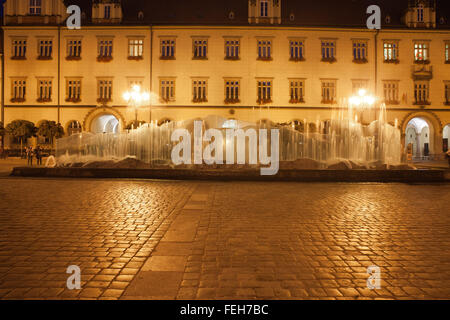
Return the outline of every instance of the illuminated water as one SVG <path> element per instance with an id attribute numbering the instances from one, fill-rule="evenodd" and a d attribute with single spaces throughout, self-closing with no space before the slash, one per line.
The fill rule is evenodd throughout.
<path id="1" fill-rule="evenodd" d="M 358 109 L 343 103 L 332 111 L 331 120 L 325 121 L 317 120 L 313 125 L 304 123 L 300 129 L 293 124 L 287 125 L 258 124 L 226 119 L 215 116 L 209 116 L 203 119 L 203 132 L 207 129 L 213 128 L 222 130 L 225 135 L 226 128 L 255 129 L 280 129 L 280 161 L 295 161 L 301 159 L 311 159 L 325 165 L 343 161 L 350 161 L 360 165 L 366 165 L 374 163 L 400 165 L 402 157 L 401 134 L 396 125 L 388 124 L 386 120 L 386 110 L 384 105 L 380 105 L 376 108 L 368 109 Z M 171 164 L 171 152 L 176 143 L 171 141 L 171 136 L 175 129 L 187 129 L 193 138 L 194 119 L 186 121 L 165 123 L 159 127 L 156 123 L 146 124 L 136 129 L 117 134 L 100 133 L 102 134 L 83 133 L 64 138 L 58 140 L 56 157 L 59 165 L 96 161 L 117 160 L 132 157 L 149 164 Z M 370 125 L 363 125 L 360 121 L 361 117 L 370 118 Z M 224 140 L 224 156 L 226 152 L 226 140 Z"/>

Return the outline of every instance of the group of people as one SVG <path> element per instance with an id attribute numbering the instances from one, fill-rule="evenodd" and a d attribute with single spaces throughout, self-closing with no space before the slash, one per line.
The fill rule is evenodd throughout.
<path id="1" fill-rule="evenodd" d="M 36 163 L 38 166 L 42 164 L 43 150 L 38 146 L 34 148 L 30 146 L 31 147 L 26 147 L 25 150 L 28 163 L 29 167 L 33 165 L 33 159 L 36 158 Z"/>

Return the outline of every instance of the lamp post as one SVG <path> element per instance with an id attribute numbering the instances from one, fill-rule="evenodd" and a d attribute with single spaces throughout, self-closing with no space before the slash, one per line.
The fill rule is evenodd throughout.
<path id="1" fill-rule="evenodd" d="M 350 97 L 349 101 L 350 105 L 356 107 L 356 108 L 361 110 L 360 119 L 362 124 L 363 120 L 363 112 L 367 109 L 372 110 L 374 105 L 375 105 L 376 99 L 376 98 L 370 95 L 368 95 L 366 90 L 364 89 L 360 89 L 357 95 Z"/>
<path id="2" fill-rule="evenodd" d="M 146 103 L 150 100 L 150 94 L 147 92 L 141 92 L 141 87 L 138 85 L 134 85 L 131 91 L 128 91 L 123 94 L 123 97 L 129 106 L 133 107 L 135 111 L 135 123 L 137 127 L 138 119 L 138 108 Z"/>

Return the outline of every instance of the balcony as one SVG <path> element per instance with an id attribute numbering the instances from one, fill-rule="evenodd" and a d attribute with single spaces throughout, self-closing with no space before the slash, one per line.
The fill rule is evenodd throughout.
<path id="1" fill-rule="evenodd" d="M 433 77 L 433 67 L 428 65 L 413 65 L 412 68 L 412 76 L 414 80 L 431 80 Z"/>

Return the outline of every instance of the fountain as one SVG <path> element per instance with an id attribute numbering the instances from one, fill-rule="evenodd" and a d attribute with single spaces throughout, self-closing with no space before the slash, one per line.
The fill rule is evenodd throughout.
<path id="1" fill-rule="evenodd" d="M 317 121 L 314 125 L 303 123 L 303 131 L 290 124 L 253 123 L 227 119 L 216 116 L 209 116 L 202 119 L 203 131 L 213 128 L 226 134 L 226 130 L 233 129 L 247 130 L 252 129 L 279 129 L 279 154 L 280 168 L 299 169 L 369 169 L 406 168 L 402 163 L 401 133 L 396 124 L 387 124 L 385 104 L 374 105 L 373 101 L 361 101 L 354 97 L 334 107 L 330 121 Z M 171 156 L 172 150 L 177 143 L 171 140 L 173 132 L 178 129 L 185 129 L 193 135 L 194 131 L 194 120 L 165 123 L 159 126 L 156 122 L 142 125 L 138 128 L 121 133 L 102 133 L 98 134 L 82 133 L 57 140 L 56 157 L 59 167 L 117 168 L 186 168 L 186 165 L 176 167 L 172 162 Z M 370 118 L 370 124 L 363 124 L 361 119 L 366 118 L 368 113 Z M 229 140 L 224 139 L 223 146 L 225 156 Z M 199 169 L 208 166 L 196 164 L 187 167 Z M 225 164 L 213 167 L 226 169 L 232 167 Z M 248 159 L 250 151 L 247 144 L 246 153 Z M 253 167 L 247 162 L 247 167 Z"/>

